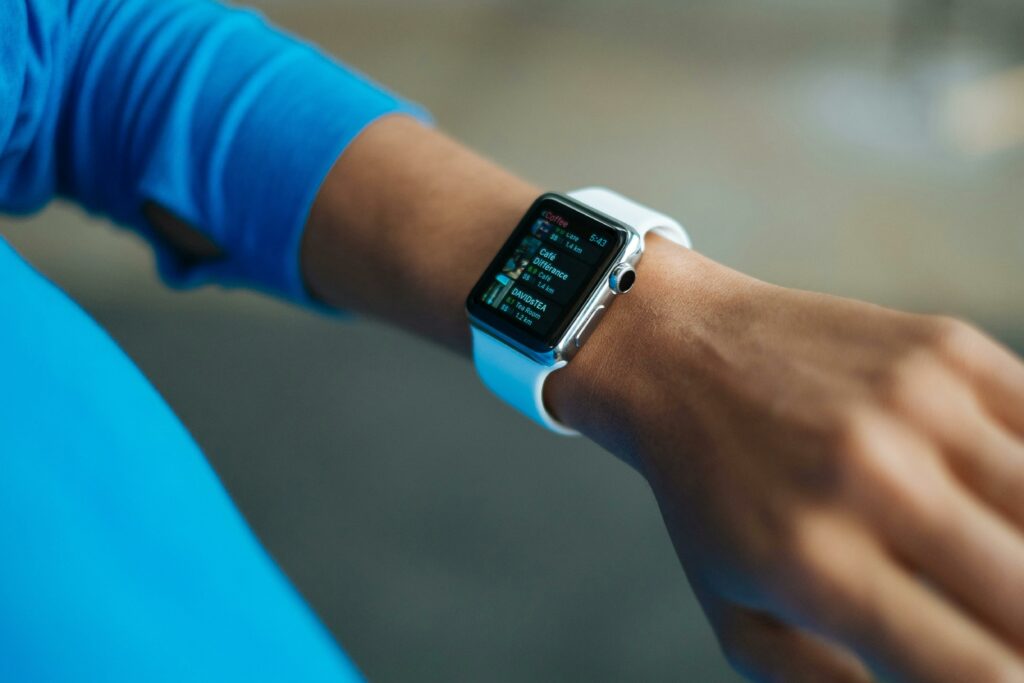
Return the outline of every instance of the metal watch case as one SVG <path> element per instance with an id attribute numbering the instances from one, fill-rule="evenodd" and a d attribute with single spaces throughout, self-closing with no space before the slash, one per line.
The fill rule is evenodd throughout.
<path id="1" fill-rule="evenodd" d="M 565 365 L 582 347 L 589 335 L 600 321 L 600 317 L 610 306 L 618 294 L 612 282 L 612 274 L 622 267 L 627 266 L 631 269 L 638 265 L 644 250 L 644 239 L 636 230 L 601 213 L 602 221 L 626 232 L 627 238 L 619 252 L 612 260 L 595 288 L 556 344 L 550 351 L 543 353 L 525 347 L 506 335 L 501 333 L 477 318 L 471 317 L 470 323 L 538 363 L 545 366 Z M 588 207 L 590 213 L 598 213 Z"/>

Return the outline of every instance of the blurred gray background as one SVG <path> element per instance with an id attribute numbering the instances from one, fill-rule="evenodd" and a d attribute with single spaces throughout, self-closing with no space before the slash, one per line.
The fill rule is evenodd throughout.
<path id="1" fill-rule="evenodd" d="M 542 185 L 563 189 L 590 183 L 608 184 L 682 219 L 703 253 L 775 283 L 838 293 L 919 311 L 952 313 L 972 320 L 1017 348 L 1024 348 L 1024 41 L 1024 5 L 1016 1 L 771 0 L 503 1 L 264 0 L 259 6 L 271 18 L 431 109 L 445 130 Z M 465 362 L 372 322 L 337 323 L 241 292 L 171 293 L 156 281 L 149 252 L 138 239 L 58 205 L 36 218 L 3 226 L 14 245 L 86 307 L 127 349 L 191 429 L 259 535 L 361 668 L 375 681 L 733 681 L 684 581 L 650 495 L 640 478 L 595 446 L 546 436 L 486 394 Z"/>

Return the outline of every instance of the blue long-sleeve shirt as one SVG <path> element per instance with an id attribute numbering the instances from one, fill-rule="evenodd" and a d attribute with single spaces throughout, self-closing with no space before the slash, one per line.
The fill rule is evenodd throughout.
<path id="1" fill-rule="evenodd" d="M 245 525 L 186 430 L 133 364 L 90 318 L 28 266 L 0 238 L 0 624 L 0 680 L 8 681 L 348 681 L 359 676 Z M 30 213 L 60 194 L 150 239 L 162 278 L 175 287 L 210 282 L 254 287 L 304 304 L 309 300 L 299 270 L 298 246 L 310 205 L 331 165 L 363 127 L 384 114 L 423 113 L 307 46 L 268 27 L 258 16 L 201 0 L 0 0 L 0 211 Z M 145 221 L 143 206 L 156 203 L 198 229 L 220 247 L 223 257 L 202 262 L 183 256 L 164 243 Z"/>

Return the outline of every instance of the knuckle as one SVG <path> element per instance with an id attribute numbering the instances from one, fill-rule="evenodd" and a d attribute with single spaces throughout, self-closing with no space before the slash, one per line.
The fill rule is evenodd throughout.
<path id="1" fill-rule="evenodd" d="M 833 421 L 829 432 L 835 447 L 842 453 L 859 455 L 872 449 L 875 434 L 877 429 L 878 419 L 869 411 L 859 406 L 850 406 L 840 411 Z"/>
<path id="2" fill-rule="evenodd" d="M 879 366 L 866 376 L 866 382 L 874 403 L 890 411 L 904 412 L 920 402 L 927 402 L 952 366 L 959 365 L 987 341 L 985 336 L 969 324 L 951 317 L 934 316 L 925 318 L 917 324 L 911 336 Z"/>
<path id="3" fill-rule="evenodd" d="M 884 418 L 861 418 L 849 427 L 845 439 L 845 449 L 839 460 L 839 485 L 847 500 L 866 501 L 871 505 L 884 500 L 888 508 L 899 511 L 900 515 L 911 517 L 919 523 L 940 524 L 948 513 L 949 497 L 948 475 L 939 461 L 928 456 L 928 452 L 914 449 L 913 442 L 904 442 L 905 435 Z"/>
<path id="4" fill-rule="evenodd" d="M 811 518 L 795 526 L 788 540 L 782 544 L 777 588 L 792 600 L 793 606 L 799 614 L 820 619 L 833 611 L 836 602 L 842 602 L 849 591 L 848 574 L 844 568 L 843 556 L 845 552 L 837 540 L 841 535 L 836 533 L 831 524 L 825 524 L 824 520 Z"/>
<path id="5" fill-rule="evenodd" d="M 894 479 L 891 485 L 894 499 L 902 508 L 907 517 L 915 521 L 921 529 L 937 529 L 946 523 L 950 508 L 949 488 L 942 473 L 933 467 L 919 467 L 915 477 Z"/>
<path id="6" fill-rule="evenodd" d="M 929 456 L 930 451 L 918 445 L 914 437 L 896 421 L 877 410 L 854 409 L 837 419 L 830 432 L 829 456 L 826 467 L 829 480 L 833 500 L 841 500 L 847 503 L 866 502 L 873 505 L 882 500 L 899 509 L 901 515 L 912 516 L 920 523 L 939 523 L 945 518 L 949 504 L 948 474 L 939 460 Z"/>
<path id="7" fill-rule="evenodd" d="M 811 435 L 814 456 L 804 459 L 799 475 L 806 490 L 813 492 L 816 502 L 842 506 L 864 493 L 877 487 L 877 478 L 885 473 L 886 463 L 878 461 L 886 447 L 885 435 L 891 421 L 878 406 L 860 400 L 832 411 L 826 415 Z"/>
<path id="8" fill-rule="evenodd" d="M 927 325 L 924 340 L 924 344 L 927 349 L 943 358 L 958 357 L 962 356 L 966 350 L 975 345 L 982 336 L 973 326 L 961 320 L 946 316 L 937 316 L 930 319 Z"/>
<path id="9" fill-rule="evenodd" d="M 871 602 L 870 587 L 861 584 L 853 570 L 841 570 L 829 565 L 821 565 L 803 574 L 793 589 L 791 597 L 791 608 L 796 618 L 817 624 L 824 632 L 839 635 L 872 629 L 873 612 L 870 607 Z"/>
<path id="10" fill-rule="evenodd" d="M 1016 370 L 1016 362 L 1006 363 L 1013 358 L 995 341 L 984 332 L 971 324 L 952 318 L 939 318 L 931 321 L 925 344 L 931 357 L 941 366 L 963 374 L 967 377 L 992 376 Z"/>
<path id="11" fill-rule="evenodd" d="M 940 366 L 933 352 L 927 349 L 914 349 L 895 359 L 874 375 L 871 387 L 874 399 L 883 409 L 891 412 L 902 413 L 913 408 L 921 401 L 927 399 Z"/>
<path id="12" fill-rule="evenodd" d="M 872 463 L 878 451 L 877 441 L 881 422 L 879 417 L 866 410 L 856 407 L 845 411 L 835 418 L 827 431 L 827 448 L 830 456 L 825 462 L 835 490 L 842 492 L 856 489 L 865 484 L 871 484 L 876 467 Z"/>

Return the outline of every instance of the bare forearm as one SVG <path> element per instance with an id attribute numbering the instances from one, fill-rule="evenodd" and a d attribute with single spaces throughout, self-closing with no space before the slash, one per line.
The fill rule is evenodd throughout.
<path id="1" fill-rule="evenodd" d="M 1013 355 L 962 323 L 895 312 L 866 304 L 766 285 L 658 238 L 650 239 L 632 292 L 616 301 L 579 355 L 545 384 L 547 405 L 560 418 L 636 466 L 650 481 L 683 564 L 724 645 L 743 668 L 775 680 L 823 680 L 860 683 L 871 679 L 851 651 L 908 681 L 1024 681 L 1024 663 L 1019 648 L 1024 627 L 1020 606 L 1009 599 L 1024 587 L 1024 411 L 1024 367 Z M 355 141 L 330 174 L 313 210 L 303 251 L 307 284 L 326 302 L 387 320 L 464 353 L 470 349 L 464 298 L 540 190 L 444 137 L 407 119 L 391 118 L 376 123 Z M 941 590 L 923 589 L 918 577 Z"/>
<path id="2" fill-rule="evenodd" d="M 471 348 L 463 303 L 472 286 L 540 190 L 440 133 L 406 117 L 394 116 L 375 122 L 354 141 L 328 176 L 312 210 L 302 250 L 304 274 L 313 293 L 330 305 L 374 316 L 445 345 L 464 354 Z"/>

